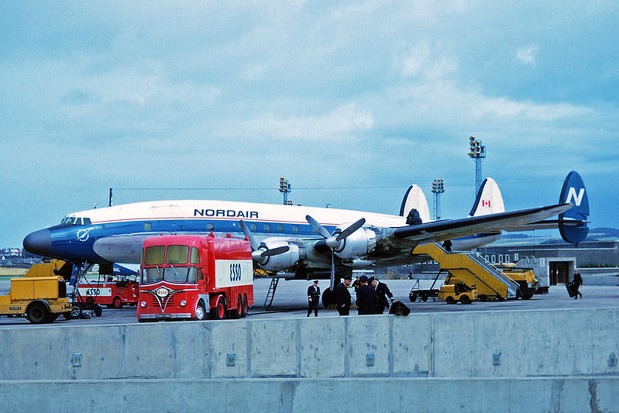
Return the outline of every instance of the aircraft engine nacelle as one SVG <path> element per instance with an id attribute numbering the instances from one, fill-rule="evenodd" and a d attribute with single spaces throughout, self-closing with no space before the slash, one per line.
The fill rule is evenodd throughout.
<path id="1" fill-rule="evenodd" d="M 334 252 L 337 257 L 343 260 L 352 260 L 352 259 L 365 257 L 369 253 L 376 247 L 376 233 L 371 229 L 362 227 L 357 230 L 341 241 L 338 247 L 334 248 Z"/>
<path id="2" fill-rule="evenodd" d="M 295 244 L 280 240 L 273 239 L 262 242 L 258 250 L 254 251 L 252 255 L 253 259 L 260 267 L 266 271 L 271 272 L 285 271 L 295 266 L 299 262 L 300 258 L 299 247 Z M 268 251 L 287 246 L 288 250 L 285 252 L 274 255 L 269 255 Z"/>

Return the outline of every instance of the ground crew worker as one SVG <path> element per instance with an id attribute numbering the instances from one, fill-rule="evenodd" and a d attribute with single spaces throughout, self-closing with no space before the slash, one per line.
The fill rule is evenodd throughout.
<path id="1" fill-rule="evenodd" d="M 309 317 L 313 309 L 316 318 L 318 314 L 318 307 L 320 296 L 320 288 L 318 285 L 318 280 L 314 280 L 312 285 L 309 286 L 307 291 L 308 299 L 308 310 L 307 317 Z"/>
<path id="2" fill-rule="evenodd" d="M 352 275 L 346 275 L 341 283 L 337 285 L 334 291 L 335 295 L 336 307 L 340 316 L 345 316 L 349 315 L 351 304 L 351 295 L 347 288 L 351 285 L 352 279 Z"/>

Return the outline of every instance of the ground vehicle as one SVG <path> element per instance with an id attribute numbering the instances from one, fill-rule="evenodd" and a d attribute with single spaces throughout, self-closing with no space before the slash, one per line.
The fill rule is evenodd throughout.
<path id="1" fill-rule="evenodd" d="M 548 294 L 548 286 L 542 286 L 532 268 L 518 267 L 514 264 L 506 263 L 498 266 L 498 268 L 506 275 L 520 285 L 520 297 L 526 300 L 530 299 L 535 294 Z"/>
<path id="2" fill-rule="evenodd" d="M 66 282 L 62 276 L 54 275 L 56 269 L 56 263 L 33 264 L 34 269 L 27 272 L 24 277 L 11 279 L 11 287 L 9 292 L 5 295 L 0 296 L 0 315 L 25 316 L 32 324 L 51 323 L 62 313 L 66 319 L 70 318 L 71 309 L 72 305 L 66 294 Z"/>
<path id="3" fill-rule="evenodd" d="M 109 308 L 121 308 L 125 305 L 136 305 L 138 300 L 138 282 L 133 278 L 123 277 L 119 277 L 115 275 L 104 276 L 103 278 L 91 281 L 84 279 L 78 286 L 79 293 L 78 298 L 78 302 L 86 302 L 90 299 L 101 305 L 105 305 Z"/>
<path id="4" fill-rule="evenodd" d="M 209 316 L 213 319 L 234 318 L 245 317 L 249 306 L 253 305 L 254 300 L 253 287 L 253 266 L 251 246 L 247 240 L 240 238 L 191 235 L 165 235 L 146 239 L 144 243 L 140 271 L 139 302 L 136 310 L 139 322 L 172 319 L 189 319 L 202 320 Z"/>
<path id="5" fill-rule="evenodd" d="M 449 304 L 454 304 L 459 301 L 463 304 L 468 304 L 478 299 L 478 292 L 475 286 L 469 287 L 465 283 L 454 277 L 449 276 L 441 287 L 438 294 L 439 299 Z"/>

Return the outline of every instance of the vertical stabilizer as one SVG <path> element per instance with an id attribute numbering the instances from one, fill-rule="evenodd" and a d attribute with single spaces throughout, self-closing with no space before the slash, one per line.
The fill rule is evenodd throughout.
<path id="1" fill-rule="evenodd" d="M 413 183 L 408 189 L 404 196 L 400 210 L 400 216 L 406 217 L 414 208 L 417 211 L 422 222 L 430 222 L 430 214 L 427 200 L 421 188 L 417 185 Z"/>
<path id="2" fill-rule="evenodd" d="M 585 239 L 589 230 L 588 226 L 589 204 L 587 193 L 583 180 L 576 171 L 571 171 L 567 176 L 564 182 L 560 196 L 559 203 L 571 203 L 575 206 L 567 211 L 559 215 L 559 229 L 563 239 L 567 242 L 574 243 L 579 243 Z"/>
<path id="3" fill-rule="evenodd" d="M 469 216 L 480 216 L 495 213 L 505 212 L 505 209 L 502 195 L 497 183 L 491 178 L 486 178 L 481 185 L 477 195 L 476 200 L 470 213 Z"/>

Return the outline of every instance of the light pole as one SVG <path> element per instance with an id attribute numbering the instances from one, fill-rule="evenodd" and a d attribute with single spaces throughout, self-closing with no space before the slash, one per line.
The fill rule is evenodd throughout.
<path id="1" fill-rule="evenodd" d="M 474 136 L 470 136 L 470 150 L 468 154 L 475 161 L 476 171 L 476 179 L 475 196 L 477 196 L 482 180 L 482 173 L 481 162 L 486 156 L 485 146 L 481 144 L 481 141 L 474 138 Z"/>
<path id="2" fill-rule="evenodd" d="M 288 199 L 288 195 L 291 191 L 291 186 L 288 180 L 287 181 L 284 177 L 280 177 L 280 183 L 279 190 L 283 195 L 283 205 L 292 205 L 292 201 Z"/>
<path id="3" fill-rule="evenodd" d="M 435 220 L 439 220 L 441 215 L 440 202 L 440 196 L 444 191 L 444 179 L 434 179 L 432 185 L 432 191 L 434 195 L 434 214 Z"/>

